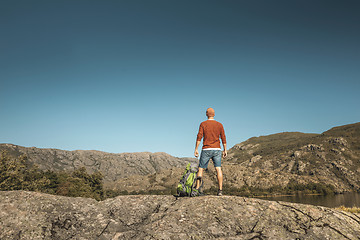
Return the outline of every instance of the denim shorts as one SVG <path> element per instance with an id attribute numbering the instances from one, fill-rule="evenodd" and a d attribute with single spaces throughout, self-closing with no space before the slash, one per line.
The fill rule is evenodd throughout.
<path id="1" fill-rule="evenodd" d="M 199 168 L 207 168 L 208 166 L 209 161 L 211 158 L 213 162 L 215 167 L 221 167 L 221 163 L 222 151 L 220 150 L 202 150 L 200 157 L 199 164 Z"/>

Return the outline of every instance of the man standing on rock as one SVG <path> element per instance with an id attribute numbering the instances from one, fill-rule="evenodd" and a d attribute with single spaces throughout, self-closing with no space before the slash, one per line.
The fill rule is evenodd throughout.
<path id="1" fill-rule="evenodd" d="M 197 190 L 200 186 L 201 179 L 203 175 L 203 170 L 207 168 L 210 159 L 212 159 L 216 170 L 219 187 L 217 196 L 222 196 L 222 189 L 223 177 L 221 167 L 221 158 L 227 156 L 226 142 L 226 138 L 223 126 L 220 122 L 215 121 L 214 116 L 215 116 L 215 112 L 213 108 L 207 108 L 206 115 L 208 119 L 200 124 L 199 131 L 197 137 L 194 156 L 197 157 L 199 156 L 198 148 L 201 142 L 202 137 L 203 139 L 203 145 L 200 157 L 198 174 L 197 175 L 196 188 Z M 222 142 L 223 148 L 223 152 L 221 151 L 220 144 L 220 137 Z"/>

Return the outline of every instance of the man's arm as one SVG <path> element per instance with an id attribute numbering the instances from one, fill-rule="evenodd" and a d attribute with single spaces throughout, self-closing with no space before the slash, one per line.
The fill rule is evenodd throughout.
<path id="1" fill-rule="evenodd" d="M 227 155 L 226 142 L 226 138 L 224 129 L 222 125 L 221 126 L 221 130 L 220 135 L 222 142 L 224 151 L 223 149 L 223 157 L 225 158 Z"/>
<path id="2" fill-rule="evenodd" d="M 223 153 L 223 158 L 226 158 L 227 156 L 227 154 L 226 143 L 223 143 L 223 150 L 224 148 Z"/>
<path id="3" fill-rule="evenodd" d="M 195 152 L 194 153 L 195 157 L 198 157 L 199 155 L 198 148 L 201 142 L 202 141 L 196 141 Z"/>
<path id="4" fill-rule="evenodd" d="M 202 124 L 200 124 L 199 129 L 197 136 L 195 150 L 194 154 L 196 158 L 197 157 L 199 156 L 198 149 L 199 146 L 201 142 L 201 140 L 203 136 L 203 129 Z"/>

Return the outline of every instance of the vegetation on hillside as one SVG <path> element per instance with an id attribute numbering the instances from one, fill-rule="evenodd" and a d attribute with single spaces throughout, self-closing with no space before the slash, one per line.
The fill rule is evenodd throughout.
<path id="1" fill-rule="evenodd" d="M 105 197 L 102 183 L 103 177 L 99 171 L 89 175 L 84 167 L 77 169 L 72 172 L 66 172 L 42 171 L 36 166 L 29 164 L 25 155 L 18 157 L 12 157 L 4 151 L 0 154 L 0 191 L 21 190 L 35 191 L 73 197 L 84 197 L 93 198 L 97 200 L 101 200 Z"/>
<path id="2" fill-rule="evenodd" d="M 348 212 L 355 213 L 360 213 L 360 208 L 358 207 L 348 207 L 350 208 L 343 206 L 342 206 L 335 208 L 335 209 Z"/>
<path id="3" fill-rule="evenodd" d="M 297 132 L 284 132 L 270 135 L 257 137 L 253 137 L 238 145 L 248 146 L 253 145 L 251 146 L 256 146 L 250 155 L 247 151 L 239 151 L 236 146 L 228 151 L 234 153 L 233 158 L 238 160 L 251 158 L 253 156 L 260 155 L 265 156 L 272 155 L 276 155 L 289 149 L 293 148 L 297 148 L 306 144 L 313 139 L 319 135 L 317 134 L 309 134 Z"/>

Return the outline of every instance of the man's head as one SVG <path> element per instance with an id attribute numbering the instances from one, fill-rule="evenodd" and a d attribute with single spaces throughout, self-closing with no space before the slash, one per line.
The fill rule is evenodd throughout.
<path id="1" fill-rule="evenodd" d="M 213 108 L 208 108 L 206 112 L 206 116 L 209 117 L 214 117 L 215 116 L 215 112 Z"/>

